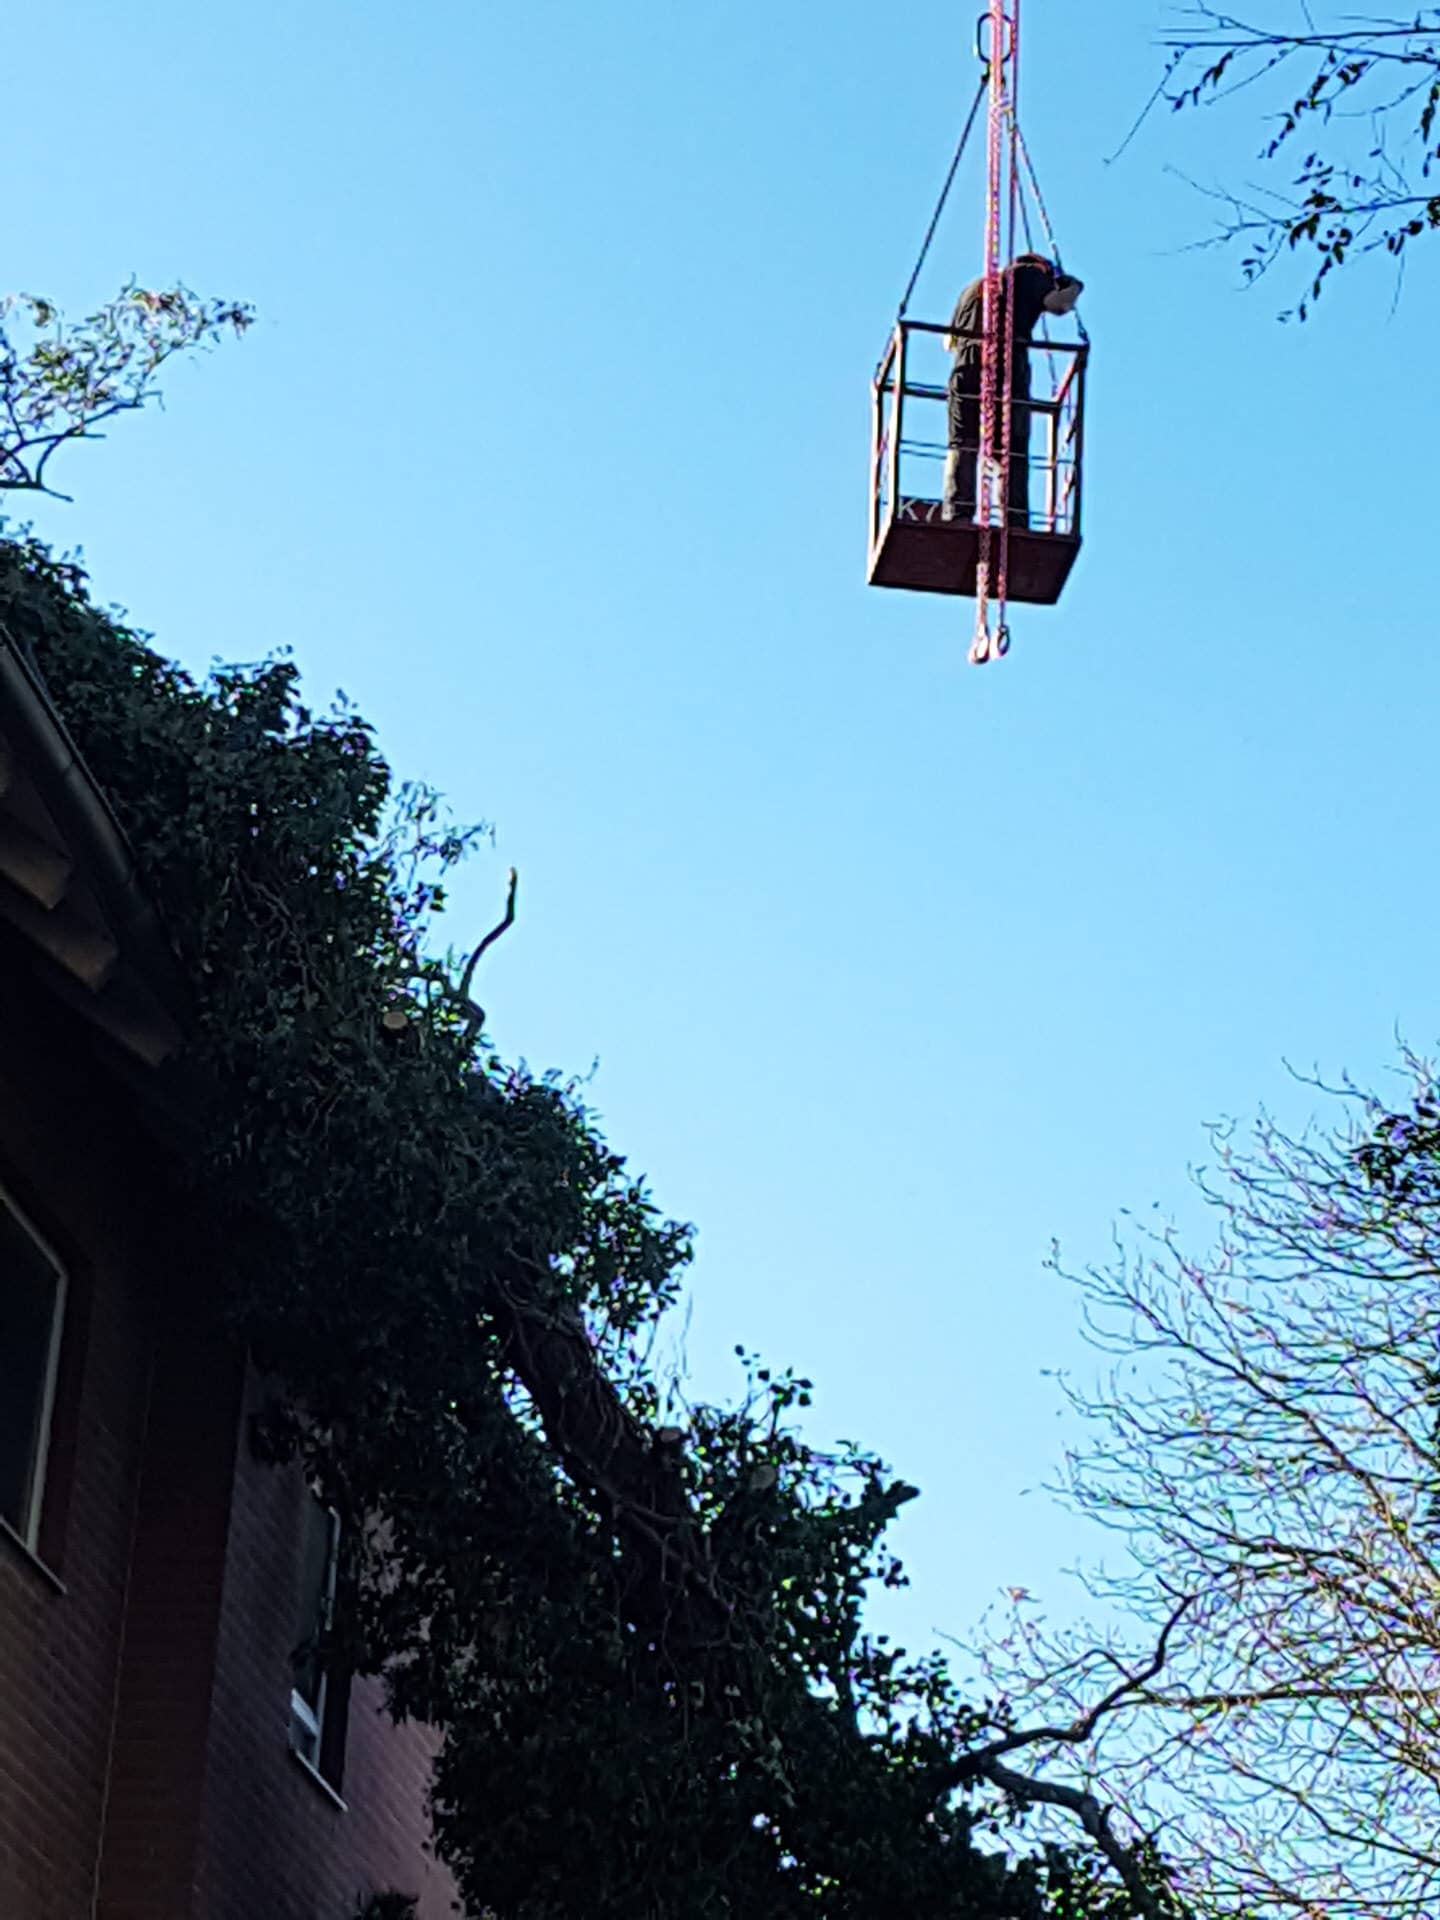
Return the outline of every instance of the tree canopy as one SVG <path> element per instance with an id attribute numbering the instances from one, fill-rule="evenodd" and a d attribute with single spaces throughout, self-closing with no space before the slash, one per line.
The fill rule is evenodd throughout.
<path id="1" fill-rule="evenodd" d="M 187 1059 L 194 1181 L 231 1325 L 277 1386 L 257 1442 L 274 1459 L 299 1459 L 348 1524 L 344 1657 L 386 1677 L 393 1708 L 443 1730 L 435 1791 L 438 1839 L 473 1910 L 515 1920 L 812 1915 L 1017 1920 L 1173 1910 L 1151 1848 L 1117 1840 L 1098 1802 L 1065 1800 L 1099 1850 L 1024 1852 L 1014 1824 L 1032 1789 L 1013 1764 L 1022 1744 L 1002 1703 L 968 1703 L 937 1656 L 911 1657 L 864 1626 L 866 1591 L 904 1580 L 884 1530 L 914 1490 L 860 1447 L 816 1448 L 799 1430 L 810 1383 L 746 1357 L 747 1392 L 732 1406 L 693 1405 L 650 1364 L 652 1331 L 678 1297 L 692 1242 L 603 1139 L 577 1085 L 505 1065 L 487 1045 L 478 995 L 479 957 L 434 948 L 448 874 L 480 835 L 451 825 L 433 792 L 396 783 L 367 723 L 345 705 L 320 714 L 301 703 L 296 668 L 283 657 L 195 680 L 90 601 L 80 572 L 22 537 L 0 547 L 0 624 L 29 651 L 130 839 L 196 995 Z"/>

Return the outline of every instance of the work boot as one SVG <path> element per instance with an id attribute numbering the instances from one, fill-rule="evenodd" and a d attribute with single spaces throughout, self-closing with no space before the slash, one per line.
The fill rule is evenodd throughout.
<path id="1" fill-rule="evenodd" d="M 975 509 L 973 494 L 967 499 L 963 497 L 963 487 L 967 478 L 973 490 L 975 456 L 973 450 L 962 451 L 951 448 L 947 454 L 945 461 L 941 517 L 943 521 L 973 520 Z"/>

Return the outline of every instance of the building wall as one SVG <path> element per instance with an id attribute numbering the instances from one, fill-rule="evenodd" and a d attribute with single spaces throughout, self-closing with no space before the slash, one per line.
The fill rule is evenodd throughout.
<path id="1" fill-rule="evenodd" d="M 205 1272 L 189 1270 L 177 1252 L 154 1150 L 67 1016 L 52 1011 L 0 941 L 0 1179 L 66 1262 L 70 1289 L 38 1554 L 0 1537 L 0 1920 L 351 1920 L 358 1897 L 389 1888 L 420 1896 L 423 1920 L 452 1913 L 453 1885 L 424 1851 L 430 1735 L 383 1719 L 373 1683 L 352 1689 L 342 1806 L 288 1749 L 288 1716 L 304 1488 L 297 1474 L 255 1462 L 245 1439 L 257 1385 L 208 1322 Z"/>
<path id="2" fill-rule="evenodd" d="M 150 1365 L 148 1317 L 130 1277 L 142 1229 L 134 1185 L 123 1178 L 106 1122 L 103 1093 L 22 985 L 0 966 L 0 1178 L 68 1266 L 69 1291 L 38 1564 L 7 1535 L 0 1537 L 0 1913 L 8 1920 L 88 1920 L 101 1827 Z"/>
<path id="3" fill-rule="evenodd" d="M 429 1831 L 424 1806 L 434 1741 L 425 1728 L 397 1727 L 385 1716 L 378 1684 L 357 1680 L 351 1688 L 341 1804 L 288 1747 L 291 1657 L 299 1608 L 299 1558 L 303 1502 L 310 1497 L 298 1473 L 257 1463 L 243 1444 L 236 1462 L 203 1825 L 201 1868 L 204 1920 L 351 1920 L 358 1895 L 391 1890 L 419 1896 L 421 1920 L 441 1920 L 452 1913 L 453 1882 L 424 1850 Z M 261 1386 L 252 1374 L 247 1391 L 247 1415 L 261 1404 Z"/>
<path id="4" fill-rule="evenodd" d="M 221 1618 L 243 1370 L 235 1354 L 201 1323 L 181 1286 L 168 1304 L 154 1345 L 150 1407 L 136 1514 L 126 1626 L 116 1697 L 111 1776 L 105 1814 L 96 1920 L 188 1920 L 203 1913 L 196 1885 L 203 1799 L 209 1777 L 214 1676 Z"/>

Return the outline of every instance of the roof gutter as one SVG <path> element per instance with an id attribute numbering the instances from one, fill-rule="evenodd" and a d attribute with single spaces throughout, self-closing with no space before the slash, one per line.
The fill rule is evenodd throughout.
<path id="1" fill-rule="evenodd" d="M 0 708 L 5 712 L 5 726 L 32 773 L 57 826 L 83 858 L 87 875 L 119 944 L 168 1011 L 177 1021 L 190 1002 L 188 983 L 160 919 L 141 886 L 138 865 L 121 826 L 86 766 L 40 675 L 4 624 L 0 621 Z"/>

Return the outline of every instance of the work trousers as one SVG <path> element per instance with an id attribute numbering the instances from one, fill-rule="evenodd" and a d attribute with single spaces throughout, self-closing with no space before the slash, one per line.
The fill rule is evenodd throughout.
<path id="1" fill-rule="evenodd" d="M 948 451 L 945 470 L 943 517 L 973 520 L 976 511 L 978 458 L 981 438 L 981 368 L 978 361 L 958 362 L 951 372 L 948 389 Z M 1010 452 L 1008 467 L 1008 521 L 1013 528 L 1029 526 L 1030 387 L 1028 361 L 1019 362 L 1012 390 Z M 998 456 L 1003 446 L 1004 421 L 1003 394 L 998 396 L 992 444 Z"/>

